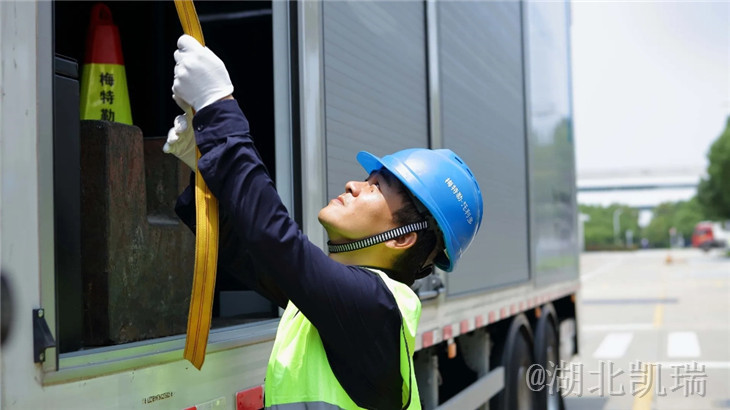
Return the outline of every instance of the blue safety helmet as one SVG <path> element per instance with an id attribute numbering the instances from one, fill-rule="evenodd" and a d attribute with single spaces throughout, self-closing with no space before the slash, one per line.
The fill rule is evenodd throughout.
<path id="1" fill-rule="evenodd" d="M 464 161 L 449 149 L 429 149 L 417 148 L 404 150 L 379 158 L 368 152 L 362 151 L 357 154 L 357 160 L 368 173 L 384 168 L 397 177 L 411 193 L 417 199 L 428 209 L 443 235 L 445 254 L 438 255 L 433 262 L 436 266 L 446 271 L 452 271 L 461 256 L 473 241 L 480 226 L 483 214 L 483 202 L 480 189 L 476 179 Z"/>

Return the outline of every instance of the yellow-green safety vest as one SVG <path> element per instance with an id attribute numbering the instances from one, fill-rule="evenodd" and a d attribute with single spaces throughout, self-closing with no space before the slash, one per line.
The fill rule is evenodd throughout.
<path id="1" fill-rule="evenodd" d="M 265 408 L 270 409 L 283 410 L 306 409 L 310 410 L 351 409 L 359 409 L 340 384 L 330 366 L 318 331 L 303 314 L 297 314 L 298 309 L 290 300 L 281 319 L 267 369 L 265 383 Z M 374 269 L 368 269 L 379 275 L 393 295 L 399 308 L 402 319 L 402 329 L 400 339 L 400 368 L 403 382 L 402 391 L 402 405 L 409 403 L 406 409 L 421 409 L 412 357 L 415 347 L 415 336 L 421 312 L 421 304 L 417 295 L 406 285 L 389 278 L 385 273 Z"/>

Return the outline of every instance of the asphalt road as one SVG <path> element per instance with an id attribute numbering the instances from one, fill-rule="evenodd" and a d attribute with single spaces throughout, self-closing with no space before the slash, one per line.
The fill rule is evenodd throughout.
<path id="1" fill-rule="evenodd" d="M 730 408 L 730 259 L 717 250 L 706 254 L 695 249 L 649 250 L 644 251 L 584 253 L 581 257 L 581 291 L 579 297 L 579 354 L 570 363 L 563 363 L 561 380 L 567 410 L 614 409 L 689 409 L 693 410 Z"/>

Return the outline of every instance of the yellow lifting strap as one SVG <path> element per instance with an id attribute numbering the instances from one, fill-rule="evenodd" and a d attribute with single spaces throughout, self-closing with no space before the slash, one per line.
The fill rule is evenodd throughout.
<path id="1" fill-rule="evenodd" d="M 200 370 L 205 359 L 205 355 L 211 322 L 218 251 L 218 233 L 219 225 L 218 202 L 207 186 L 200 172 L 196 172 L 195 179 L 196 227 L 195 261 L 193 283 L 188 319 L 184 358 L 190 361 L 196 368 Z M 205 45 L 200 23 L 192 0 L 174 0 L 176 8 L 184 33 L 194 37 L 201 45 Z M 196 146 L 196 162 L 200 159 L 201 155 L 200 151 Z"/>

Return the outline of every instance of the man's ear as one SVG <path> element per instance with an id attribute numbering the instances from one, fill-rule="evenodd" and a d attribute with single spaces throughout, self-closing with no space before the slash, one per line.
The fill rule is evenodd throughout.
<path id="1" fill-rule="evenodd" d="M 417 240 L 417 232 L 411 232 L 404 235 L 399 236 L 396 238 L 385 242 L 386 246 L 395 250 L 405 250 L 409 248 L 415 244 Z"/>

